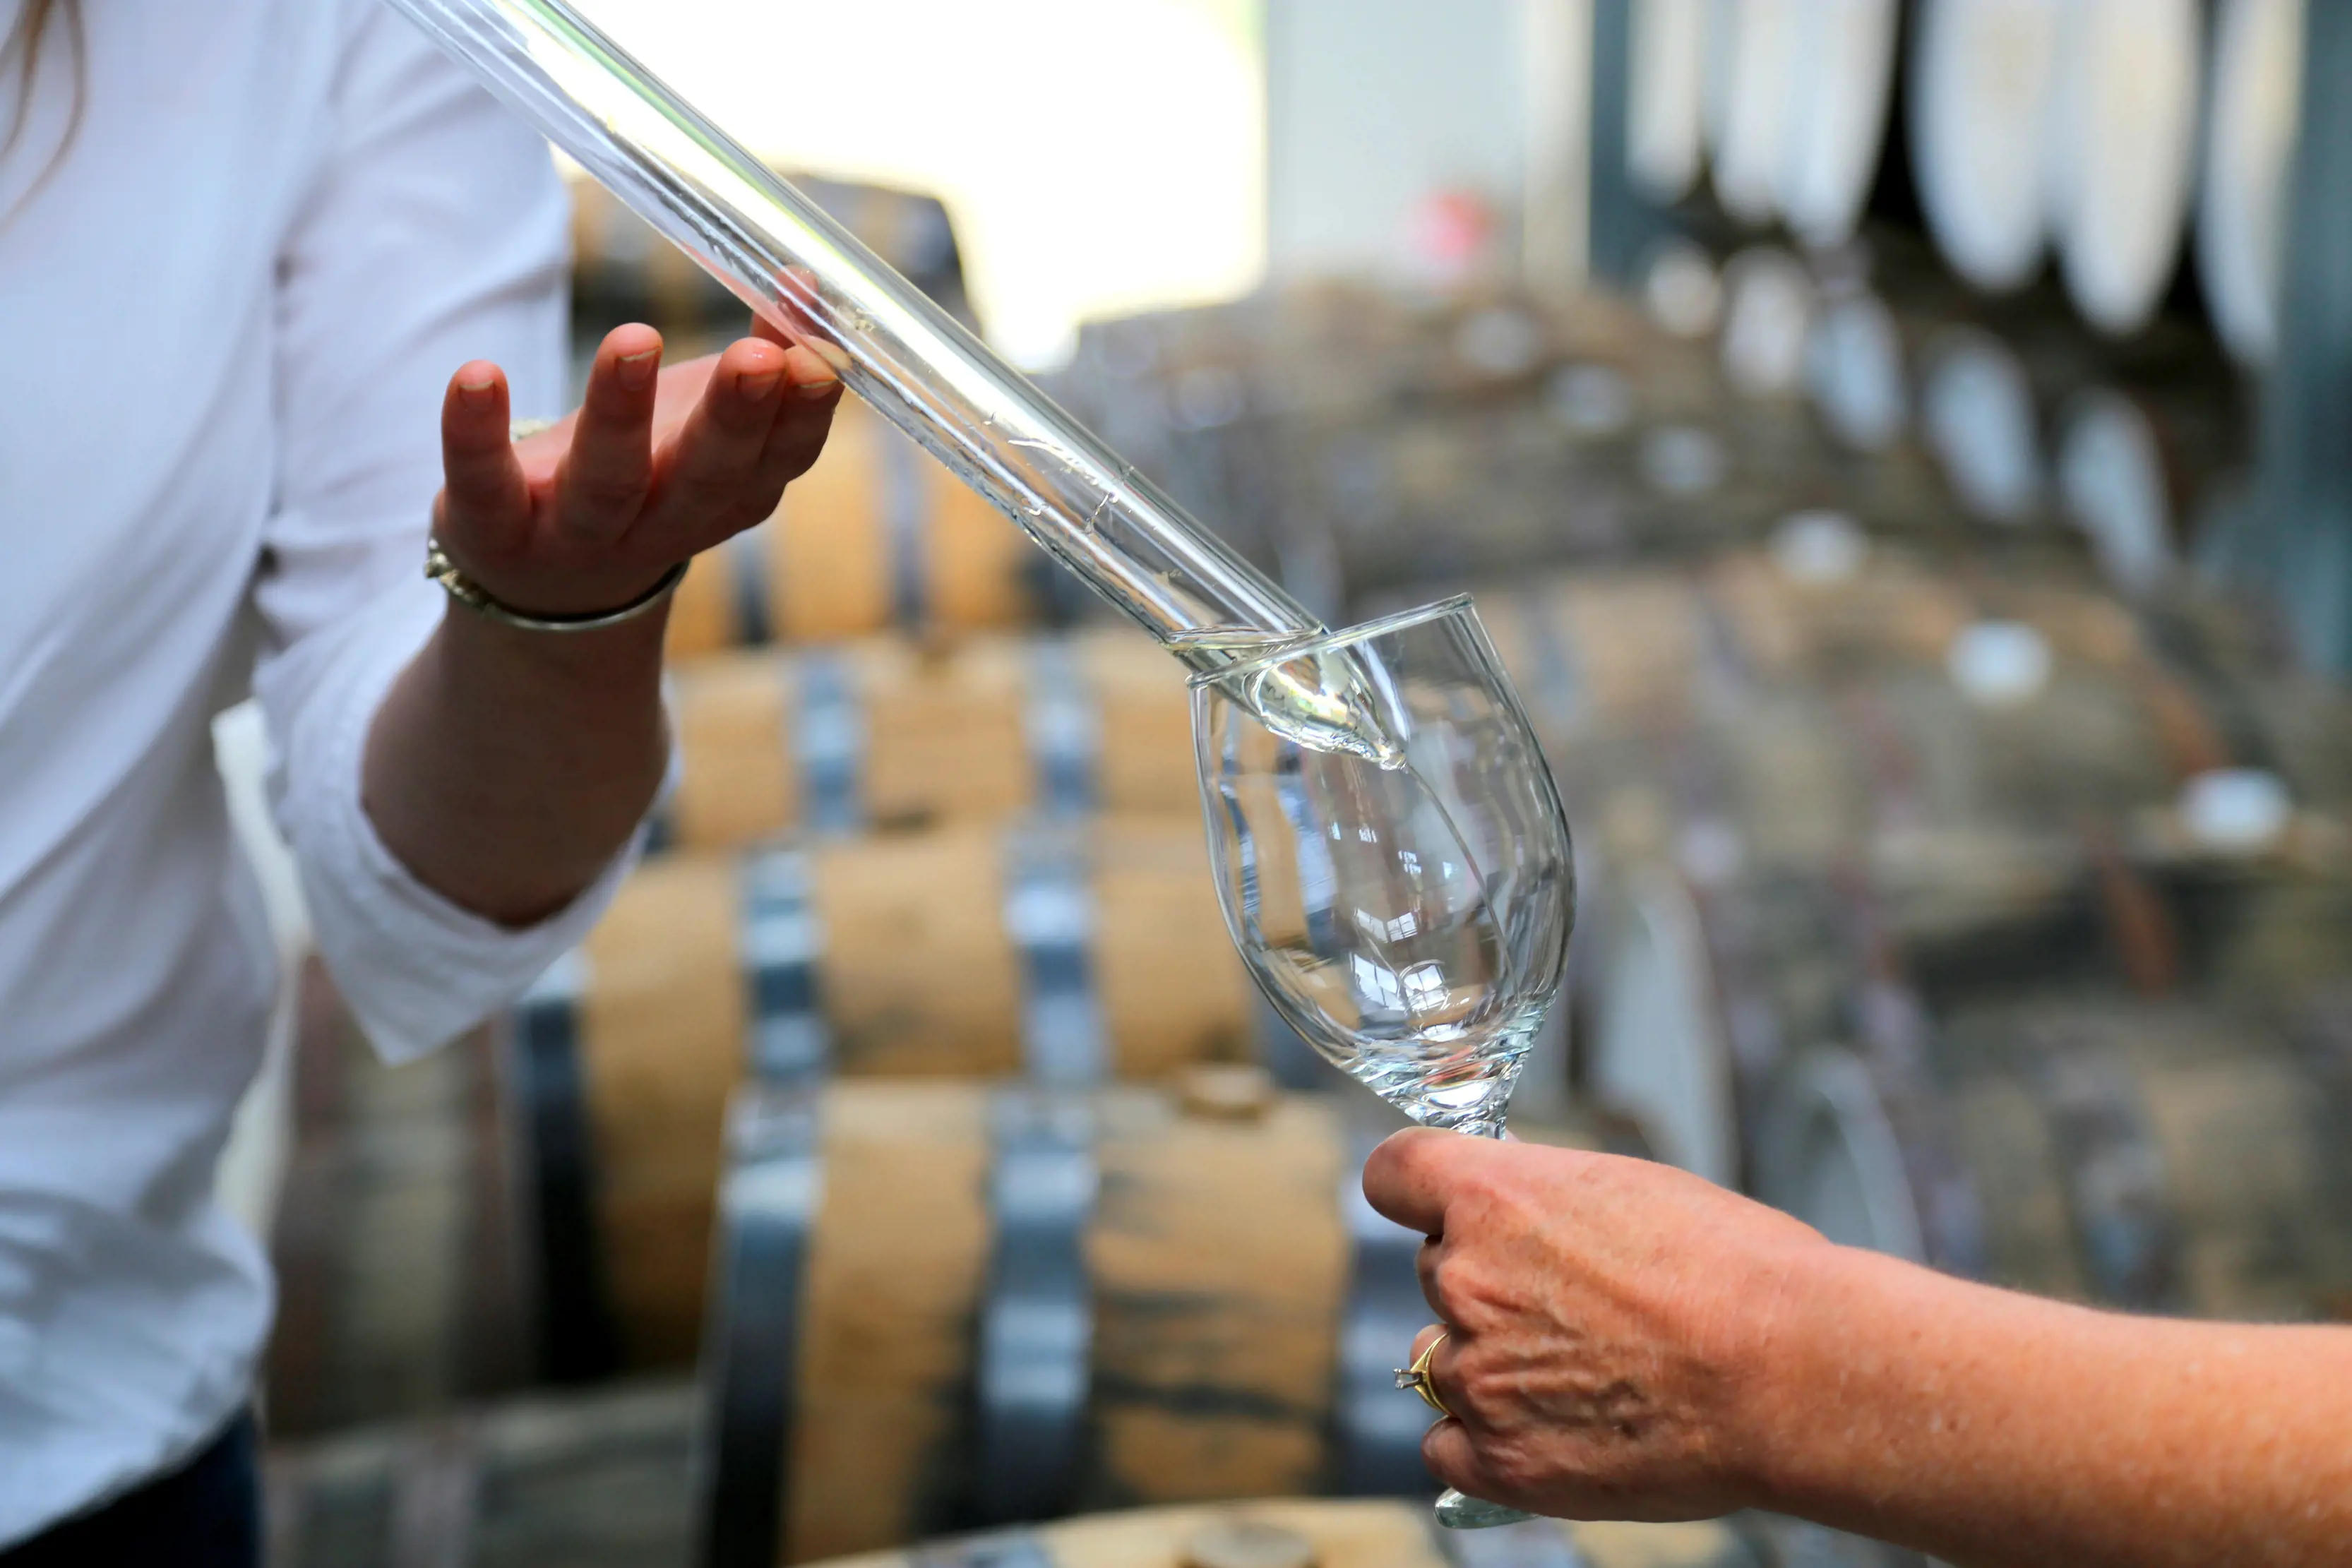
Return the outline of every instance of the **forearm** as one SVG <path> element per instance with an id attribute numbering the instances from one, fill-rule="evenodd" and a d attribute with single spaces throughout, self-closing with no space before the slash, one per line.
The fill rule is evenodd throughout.
<path id="1" fill-rule="evenodd" d="M 2352 1554 L 2352 1330 L 2208 1324 L 2115 1316 L 1978 1287 L 1871 1255 L 1839 1249 L 1792 1302 L 1769 1349 L 1775 1364 L 1757 1458 L 1773 1507 L 1927 1550 L 1966 1568 L 2078 1568 L 2342 1563 Z"/>
<path id="2" fill-rule="evenodd" d="M 667 741 L 660 696 L 662 612 L 593 632 L 559 634 L 511 629 L 453 604 L 430 640 L 391 688 L 370 729 L 362 776 L 363 807 L 383 842 L 420 882 L 460 906 L 504 925 L 528 925 L 558 911 L 590 886 L 625 844 L 652 801 L 667 763 Z"/>

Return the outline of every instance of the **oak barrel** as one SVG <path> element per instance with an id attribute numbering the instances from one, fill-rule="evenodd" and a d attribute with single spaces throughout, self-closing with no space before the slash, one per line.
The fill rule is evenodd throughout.
<path id="1" fill-rule="evenodd" d="M 1403 1500 L 1269 1500 L 1223 1505 L 1152 1509 L 1079 1519 L 1032 1530 L 923 1543 L 912 1549 L 841 1559 L 827 1568 L 1893 1568 L 1922 1562 L 1912 1554 L 1778 1519 L 1745 1515 L 1725 1521 L 1671 1524 L 1536 1521 L 1477 1532 L 1433 1529 L 1425 1504 Z"/>
<path id="2" fill-rule="evenodd" d="M 1374 1216 L 1360 1192 L 1360 1161 L 1387 1124 L 1348 1124 L 1370 1100 L 1280 1093 L 1255 1069 L 1200 1069 L 1174 1088 L 1118 1087 L 1079 1094 L 1014 1084 L 840 1082 L 820 1091 L 749 1088 L 733 1111 L 704 1376 L 709 1396 L 708 1563 L 738 1565 L 884 1548 L 949 1529 L 1043 1518 L 1079 1509 L 1321 1491 L 1399 1494 L 1428 1486 L 1417 1455 L 1426 1411 L 1393 1386 L 1398 1354 L 1427 1316 L 1413 1268 L 1420 1238 Z"/>
<path id="3" fill-rule="evenodd" d="M 268 1561 L 276 1568 L 679 1568 L 688 1559 L 692 1533 L 690 1499 L 697 1401 L 690 1385 L 652 1385 L 568 1396 L 544 1396 L 454 1412 L 441 1419 L 364 1428 L 315 1442 L 273 1446 L 265 1467 Z"/>
<path id="4" fill-rule="evenodd" d="M 2274 774 L 2294 803 L 2340 806 L 2352 784 L 2352 705 L 2339 685 L 2294 669 L 2263 628 L 2231 607 L 2189 599 L 2126 604 L 2103 589 L 1985 562 L 1940 562 L 1877 544 L 1833 514 L 1788 518 L 1768 550 L 1730 552 L 1701 566 L 1598 572 L 1482 595 L 1481 612 L 1569 782 L 1634 758 L 1640 767 L 1609 777 L 1660 787 L 1676 772 L 1675 747 L 1761 737 L 1787 765 L 1844 779 L 1839 814 L 1858 821 L 1857 791 L 1927 820 L 2065 821 L 2169 801 L 2200 776 L 2231 770 Z"/>
<path id="5" fill-rule="evenodd" d="M 295 1123 L 284 1192 L 270 1243 L 279 1297 L 265 1375 L 272 1432 L 299 1437 L 373 1422 L 446 1414 L 468 1401 L 519 1386 L 531 1375 L 527 1270 L 503 1090 L 492 1036 L 478 1030 L 424 1060 L 390 1068 L 374 1055 L 315 957 L 302 970 L 294 1051 Z"/>
<path id="6" fill-rule="evenodd" d="M 746 308 L 730 291 L 594 181 L 583 178 L 568 182 L 572 205 L 572 282 L 577 309 L 608 319 L 644 319 L 667 331 L 743 321 Z M 816 205 L 944 308 L 968 324 L 971 321 L 957 237 L 945 206 L 935 197 L 867 183 L 830 180 L 788 172 L 784 176 Z"/>
<path id="7" fill-rule="evenodd" d="M 2065 827 L 2173 803 L 2195 780 L 2227 772 L 2273 773 L 2294 801 L 2338 801 L 2348 780 L 2321 714 L 2347 715 L 2343 695 L 2237 661 L 2197 632 L 2179 637 L 2098 593 L 1894 563 L 1853 568 L 1838 580 L 1801 581 L 1770 559 L 1738 553 L 1697 571 L 1628 571 L 1482 600 L 1482 612 L 1549 749 L 1577 820 L 1594 823 L 1622 790 L 1662 800 L 1672 820 L 1720 820 L 1741 834 L 1745 854 L 1820 859 L 1879 820 Z"/>
<path id="8" fill-rule="evenodd" d="M 1966 1010 L 1935 1023 L 1924 1061 L 1897 1061 L 1870 1050 L 1824 1049 L 1803 1057 L 1780 1086 L 1760 1151 L 1760 1193 L 1842 1240 L 2043 1294 L 2126 1309 L 2244 1321 L 2352 1318 L 2352 1059 L 2344 1052 L 2347 1014 L 2341 995 L 2288 1009 L 2223 1009 L 2188 1001 L 2066 998 Z"/>
<path id="9" fill-rule="evenodd" d="M 2034 821 L 2028 812 L 1964 821 L 1880 816 L 1845 832 L 1825 856 L 1790 855 L 1769 830 L 1769 790 L 1738 807 L 1695 793 L 1682 813 L 1656 797 L 1621 792 L 1597 835 L 1612 866 L 1594 911 L 1591 1020 L 1578 1047 L 1581 1082 L 1643 1121 L 1664 1156 L 1724 1182 L 1753 1177 L 1760 1120 L 1790 1061 L 1816 1046 L 1880 1037 L 1892 1055 L 1907 1058 L 1953 1009 L 2053 992 L 2109 997 L 2118 1007 L 2145 993 L 2234 1001 L 2306 987 L 2344 970 L 2352 959 L 2352 843 L 2339 817 L 2293 807 L 2268 774 L 2200 775 L 2174 806 L 2153 801 L 2127 813 Z"/>
<path id="10" fill-rule="evenodd" d="M 898 639 L 714 656 L 677 671 L 670 697 L 680 761 L 677 792 L 664 811 L 667 840 L 691 849 L 740 848 L 796 829 L 832 832 L 1005 819 L 1034 809 L 1063 814 L 1098 810 L 1195 817 L 1199 811 L 1185 670 L 1139 633 L 1105 630 L 1024 638 L 978 635 L 932 646 Z"/>
<path id="11" fill-rule="evenodd" d="M 726 856 L 672 856 L 641 867 L 582 948 L 545 976 L 515 1015 L 519 1092 L 531 1131 L 546 1354 L 556 1372 L 576 1376 L 611 1364 L 667 1365 L 691 1357 L 701 1321 L 703 1272 L 728 1095 L 743 1078 L 1021 1074 L 1064 1084 L 1162 1076 L 1193 1063 L 1248 1057 L 1257 1019 L 1255 998 L 1225 933 L 1195 820 L 1109 819 L 1074 827 L 967 828 Z"/>
<path id="12" fill-rule="evenodd" d="M 1432 304 L 1363 290 L 1345 297 L 1280 291 L 1234 306 L 1108 323 L 1082 336 L 1077 361 L 1056 383 L 1057 393 L 1254 557 L 1277 567 L 1297 591 L 1332 601 L 1555 559 L 1679 552 L 1751 537 L 1791 507 L 1840 504 L 1861 507 L 1892 528 L 1950 535 L 1958 519 L 1918 452 L 1893 447 L 1860 454 L 1825 441 L 1794 398 L 1735 399 L 1707 346 L 1645 321 L 1627 299 L 1597 292 L 1557 308 L 1506 294 Z"/>
<path id="13" fill-rule="evenodd" d="M 1050 563 L 1022 532 L 937 461 L 853 396 L 841 402 L 825 452 L 813 469 L 789 487 L 778 513 L 765 524 L 698 557 L 672 602 L 667 645 L 673 656 L 692 657 L 736 645 L 856 636 L 898 626 L 957 630 L 1015 625 L 1032 619 Z"/>

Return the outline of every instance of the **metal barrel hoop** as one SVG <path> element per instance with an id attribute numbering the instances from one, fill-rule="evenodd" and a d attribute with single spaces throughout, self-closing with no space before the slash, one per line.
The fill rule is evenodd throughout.
<path id="1" fill-rule="evenodd" d="M 555 1383 L 582 1382 L 608 1375 L 617 1364 L 617 1341 L 594 1224 L 595 1165 L 580 1045 L 580 1003 L 590 977 L 585 954 L 576 950 L 561 957 L 527 990 L 511 1015 L 509 1070 L 534 1173 L 530 1219 L 536 1240 L 534 1294 L 541 1372 Z"/>
<path id="2" fill-rule="evenodd" d="M 1096 983 L 1092 950 L 1098 922 L 1083 831 L 1025 823 L 1005 830 L 1003 925 L 1020 956 L 1022 975 L 1022 1034 L 1025 1074 L 1033 1082 L 1064 1088 L 1087 1088 L 1103 1082 L 1112 1070 L 1111 1047 Z"/>
<path id="3" fill-rule="evenodd" d="M 1845 1002 L 1862 1061 L 1874 1087 L 1914 1194 L 1924 1260 L 1936 1267 L 1973 1278 L 1984 1278 L 1990 1268 L 1990 1240 L 1982 1203 L 1958 1148 L 1956 1135 L 1933 1080 L 1935 1025 L 1925 1003 L 1904 972 L 1902 956 L 1863 877 L 1850 865 L 1834 877 L 1851 951 L 1858 956 L 1857 973 Z"/>
<path id="4" fill-rule="evenodd" d="M 813 871 L 805 851 L 782 846 L 748 856 L 737 873 L 741 909 L 739 943 L 748 1003 L 748 1067 L 753 1081 L 772 1085 L 813 1085 L 827 1075 L 832 1061 L 831 1037 L 823 1010 L 819 966 L 823 951 L 823 926 L 813 903 Z"/>
<path id="5" fill-rule="evenodd" d="M 988 1188 L 993 1232 L 974 1356 L 974 1499 L 981 1515 L 997 1523 L 1045 1519 L 1066 1511 L 1075 1492 L 1084 1446 L 1093 1341 L 1093 1294 L 1085 1245 L 1098 1186 L 1093 1110 L 1084 1098 L 1066 1092 L 1007 1085 L 991 1100 L 992 1163 Z"/>
<path id="6" fill-rule="evenodd" d="M 900 626 L 914 628 L 928 624 L 932 606 L 926 573 L 929 554 L 926 528 L 929 509 L 923 463 L 925 455 L 914 441 L 896 430 L 879 432 L 885 536 L 890 551 L 890 583 L 894 613 Z"/>
<path id="7" fill-rule="evenodd" d="M 1024 726 L 1036 781 L 1039 809 L 1049 817 L 1079 817 L 1095 810 L 1099 801 L 1098 770 L 1102 737 L 1097 704 L 1072 643 L 1062 636 L 1042 636 L 1032 640 L 1029 649 L 1029 685 Z"/>
<path id="8" fill-rule="evenodd" d="M 791 739 L 802 795 L 802 821 L 810 832 L 825 835 L 851 834 L 866 827 L 865 788 L 867 733 L 862 702 L 852 670 L 838 653 L 813 647 L 799 652 L 794 662 L 798 681 L 798 707 Z"/>
<path id="9" fill-rule="evenodd" d="M 2064 1186 L 2064 1199 L 2088 1281 L 2096 1297 L 2111 1305 L 2135 1311 L 2179 1311 L 2186 1307 L 2179 1220 L 2169 1197 L 2165 1157 L 2127 1065 L 2096 1039 L 2083 1039 L 2053 1020 L 2042 1019 L 2027 1031 L 2028 1069 L 2023 1081 L 2050 1127 L 2051 1142 Z"/>
<path id="10" fill-rule="evenodd" d="M 789 1505 L 785 1464 L 797 1404 L 797 1368 L 811 1232 L 823 1194 L 819 1099 L 809 1091 L 754 1085 L 740 1094 L 729 1115 L 730 1167 L 722 1182 L 701 1376 L 704 1402 L 694 1469 L 698 1539 L 695 1561 L 704 1568 L 772 1568 L 777 1561 Z"/>
<path id="11" fill-rule="evenodd" d="M 746 646 L 761 646 L 774 641 L 775 624 L 770 600 L 771 553 L 776 547 L 769 524 L 732 536 L 723 547 L 729 570 L 730 604 L 737 643 Z"/>

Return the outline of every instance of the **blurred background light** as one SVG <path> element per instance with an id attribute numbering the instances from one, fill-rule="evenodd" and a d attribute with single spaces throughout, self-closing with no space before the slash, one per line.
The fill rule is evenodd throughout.
<path id="1" fill-rule="evenodd" d="M 1067 357 L 1081 319 L 1236 298 L 1257 284 L 1265 267 L 1265 99 L 1261 0 L 871 0 L 840 6 L 776 0 L 592 0 L 582 8 L 753 151 L 787 169 L 925 192 L 945 202 L 958 232 L 973 302 L 992 340 L 1024 364 L 1044 367 Z"/>

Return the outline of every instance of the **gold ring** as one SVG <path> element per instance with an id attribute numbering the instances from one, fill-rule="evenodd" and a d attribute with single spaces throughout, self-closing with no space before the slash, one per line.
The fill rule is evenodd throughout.
<path id="1" fill-rule="evenodd" d="M 1454 1418 L 1454 1415 L 1436 1393 L 1430 1371 L 1430 1364 L 1437 1349 L 1450 1335 L 1450 1331 L 1441 1330 L 1440 1333 L 1415 1357 L 1408 1368 L 1395 1369 L 1396 1388 L 1413 1391 L 1432 1408 L 1446 1418 Z"/>

